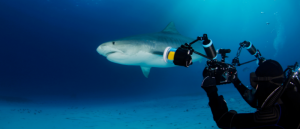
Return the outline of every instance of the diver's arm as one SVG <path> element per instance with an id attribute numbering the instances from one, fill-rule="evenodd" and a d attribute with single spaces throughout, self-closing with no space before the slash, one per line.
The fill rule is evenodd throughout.
<path id="1" fill-rule="evenodd" d="M 207 93 L 208 99 L 209 97 L 209 105 L 211 109 L 213 116 L 213 118 L 216 123 L 221 119 L 224 114 L 228 112 L 228 108 L 226 103 L 222 95 L 219 96 L 217 92 L 217 87 L 209 87 L 211 88 L 206 88 L 205 90 Z"/>
<path id="2" fill-rule="evenodd" d="M 208 87 L 203 88 L 206 92 L 209 99 L 209 105 L 211 109 L 212 115 L 213 113 L 213 118 L 219 128 L 225 128 L 223 129 L 230 128 L 254 128 L 252 127 L 259 128 L 264 128 L 267 126 L 271 126 L 273 129 L 277 121 L 280 117 L 279 118 L 280 113 L 278 107 L 274 107 L 267 110 L 262 111 L 258 111 L 255 113 L 245 113 L 237 114 L 237 112 L 233 110 L 228 111 L 228 108 L 226 103 L 222 95 L 218 96 L 217 90 L 218 90 L 216 86 L 212 86 Z"/>
<path id="3" fill-rule="evenodd" d="M 217 92 L 217 87 L 209 87 L 204 89 L 207 93 L 207 95 L 209 99 L 209 105 L 211 109 L 212 115 L 213 113 L 213 118 L 219 128 L 229 129 L 234 128 L 247 128 L 256 127 L 260 125 L 264 125 L 261 123 L 259 124 L 255 123 L 254 118 L 253 120 L 254 113 L 239 114 L 238 115 L 236 111 L 232 110 L 228 111 L 228 108 L 226 103 L 222 95 L 219 96 Z"/>
<path id="4" fill-rule="evenodd" d="M 278 119 L 278 116 L 279 110 L 273 108 L 272 111 L 267 110 L 263 111 L 258 111 L 255 113 L 237 114 L 237 112 L 233 110 L 228 111 L 228 108 L 226 103 L 222 95 L 219 96 L 217 92 L 218 90 L 216 86 L 215 78 L 213 77 L 205 77 L 203 81 L 201 86 L 205 91 L 206 92 L 209 99 L 209 105 L 211 109 L 213 116 L 213 118 L 217 125 L 221 128 L 234 128 L 232 127 L 241 128 L 246 128 L 257 127 L 265 125 L 274 125 L 274 121 L 276 123 Z M 243 89 L 240 86 L 239 89 Z"/>
<path id="5" fill-rule="evenodd" d="M 217 122 L 227 111 L 228 113 L 228 108 L 226 103 L 222 95 L 220 97 L 217 92 L 218 90 L 216 86 L 216 81 L 214 77 L 210 77 L 208 76 L 204 78 L 201 86 L 205 91 L 207 94 L 208 99 L 209 97 L 209 105 L 211 109 L 213 116 L 214 121 L 216 121 Z"/>
<path id="6" fill-rule="evenodd" d="M 219 128 L 223 128 L 225 129 L 229 128 L 229 129 L 233 128 L 240 129 L 250 128 L 261 129 L 259 128 L 266 129 L 272 129 L 276 128 L 277 125 L 276 124 L 280 118 L 280 109 L 279 105 L 262 111 L 257 111 L 254 113 L 242 113 L 238 114 L 236 111 L 232 110 L 226 113 L 217 121 L 216 122 Z"/>
<path id="7" fill-rule="evenodd" d="M 237 78 L 233 83 L 234 85 L 242 96 L 245 101 L 252 107 L 255 107 L 256 104 L 254 100 L 254 95 L 252 94 L 253 90 L 254 89 L 250 90 L 247 88 L 246 87 L 246 86 L 242 84 L 240 80 Z"/>
<path id="8" fill-rule="evenodd" d="M 300 92 L 297 92 L 289 88 L 285 91 L 283 98 L 285 101 L 286 102 L 293 106 L 293 108 L 298 109 L 300 109 Z"/>
<path id="9" fill-rule="evenodd" d="M 293 105 L 293 107 L 297 108 L 295 109 L 300 109 L 300 81 L 297 79 L 292 79 L 290 84 L 288 86 L 285 92 L 286 95 L 284 96 L 287 96 L 287 101 Z"/>

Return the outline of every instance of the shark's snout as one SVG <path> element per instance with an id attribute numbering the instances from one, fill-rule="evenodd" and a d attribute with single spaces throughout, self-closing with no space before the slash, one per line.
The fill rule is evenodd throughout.
<path id="1" fill-rule="evenodd" d="M 101 55 L 106 56 L 102 54 L 104 54 L 104 53 L 101 45 L 97 47 L 96 51 Z"/>
<path id="2" fill-rule="evenodd" d="M 113 48 L 113 47 L 108 45 L 104 43 L 105 44 L 103 44 L 99 46 L 98 45 L 97 51 L 99 54 L 107 57 L 109 55 L 114 53 L 121 52 L 121 51 L 115 48 Z"/>

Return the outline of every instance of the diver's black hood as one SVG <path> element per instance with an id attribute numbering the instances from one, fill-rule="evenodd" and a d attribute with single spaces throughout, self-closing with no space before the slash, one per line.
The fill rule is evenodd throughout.
<path id="1" fill-rule="evenodd" d="M 255 94 L 255 98 L 257 98 L 257 108 L 267 108 L 273 105 L 274 105 L 278 98 L 278 96 L 281 90 L 282 90 L 282 86 L 281 86 L 284 81 L 284 78 L 278 78 L 271 81 L 274 83 L 268 82 L 258 82 L 258 86 L 257 90 Z M 264 62 L 256 69 L 255 73 L 257 77 L 274 77 L 279 76 L 283 74 L 283 70 L 281 66 L 277 61 L 271 60 L 267 60 Z"/>

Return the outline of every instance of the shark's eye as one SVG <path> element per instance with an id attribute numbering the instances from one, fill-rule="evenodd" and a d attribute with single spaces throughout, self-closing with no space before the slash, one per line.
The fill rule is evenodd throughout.
<path id="1" fill-rule="evenodd" d="M 115 42 L 112 42 L 113 45 L 115 45 Z"/>

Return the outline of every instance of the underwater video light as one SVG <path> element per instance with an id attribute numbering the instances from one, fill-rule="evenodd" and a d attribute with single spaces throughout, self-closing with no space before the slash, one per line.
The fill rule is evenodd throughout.
<path id="1" fill-rule="evenodd" d="M 164 51 L 163 58 L 166 63 L 173 61 L 174 64 L 176 65 L 183 66 L 187 67 L 192 64 L 192 58 L 191 56 L 193 52 L 193 50 L 185 49 L 181 48 L 175 49 L 176 48 L 167 47 Z"/>

